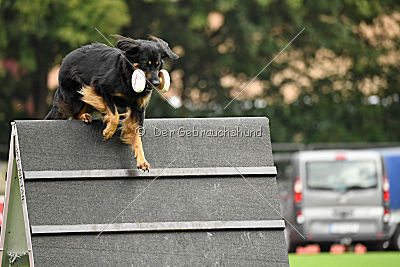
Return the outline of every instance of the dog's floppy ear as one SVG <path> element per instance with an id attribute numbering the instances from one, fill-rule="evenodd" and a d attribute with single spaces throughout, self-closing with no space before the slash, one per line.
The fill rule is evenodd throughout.
<path id="1" fill-rule="evenodd" d="M 163 58 L 167 57 L 171 59 L 178 59 L 179 57 L 179 56 L 172 52 L 172 51 L 169 47 L 168 43 L 161 39 L 154 36 L 150 35 L 150 38 L 158 44 L 160 48 L 163 52 L 162 58 L 163 56 Z"/>
<path id="2" fill-rule="evenodd" d="M 116 45 L 117 48 L 121 50 L 126 52 L 127 56 L 134 56 L 138 54 L 140 45 L 139 44 L 137 41 L 131 38 L 122 36 L 120 35 L 111 35 L 114 37 L 118 39 Z"/>

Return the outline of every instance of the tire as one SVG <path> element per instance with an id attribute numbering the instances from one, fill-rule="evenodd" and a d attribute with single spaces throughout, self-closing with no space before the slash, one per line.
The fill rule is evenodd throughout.
<path id="1" fill-rule="evenodd" d="M 332 243 L 324 242 L 319 244 L 320 246 L 321 253 L 322 252 L 329 252 L 330 250 L 330 246 L 331 248 Z"/>
<path id="2" fill-rule="evenodd" d="M 386 241 L 379 240 L 375 240 L 377 241 L 373 241 L 362 243 L 362 244 L 366 246 L 368 251 L 383 251 L 383 243 Z"/>
<path id="3" fill-rule="evenodd" d="M 290 231 L 287 229 L 285 229 L 285 237 L 286 245 L 288 252 L 288 253 L 292 253 L 296 251 L 295 250 L 297 246 L 297 244 L 294 244 L 290 237 Z"/>
<path id="4" fill-rule="evenodd" d="M 392 245 L 394 249 L 400 251 L 400 227 L 398 226 L 396 231 L 392 238 Z"/>

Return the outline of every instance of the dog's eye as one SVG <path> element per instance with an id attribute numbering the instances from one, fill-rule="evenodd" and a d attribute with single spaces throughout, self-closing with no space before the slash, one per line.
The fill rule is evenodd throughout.
<path id="1" fill-rule="evenodd" d="M 156 66 L 159 65 L 159 62 L 157 61 L 155 62 Z"/>
<path id="2" fill-rule="evenodd" d="M 151 61 L 148 61 L 148 65 L 151 65 Z"/>

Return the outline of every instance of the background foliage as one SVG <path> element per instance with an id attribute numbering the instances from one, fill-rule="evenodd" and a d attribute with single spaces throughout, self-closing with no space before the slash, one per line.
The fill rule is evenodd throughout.
<path id="1" fill-rule="evenodd" d="M 161 97 L 155 94 L 148 109 L 147 117 L 252 116 L 266 116 L 270 119 L 273 142 L 291 142 L 400 141 L 399 71 L 400 57 L 400 2 L 392 0 L 354 0 L 332 1 L 292 0 L 253 0 L 249 1 L 229 0 L 205 1 L 196 0 L 182 1 L 114 1 L 100 0 L 96 1 L 2 0 L 0 6 L 0 143 L 8 143 L 10 120 L 21 118 L 43 118 L 50 105 L 53 92 L 47 88 L 47 75 L 52 68 L 60 64 L 63 57 L 70 51 L 82 45 L 93 42 L 107 42 L 94 30 L 95 26 L 106 35 L 118 33 L 136 38 L 145 38 L 150 34 L 164 38 L 181 58 L 167 66 L 173 80 L 173 86 L 166 96 L 180 108 L 174 109 Z M 305 30 L 278 59 L 265 70 L 252 85 L 225 109 L 226 105 L 304 26 Z"/>

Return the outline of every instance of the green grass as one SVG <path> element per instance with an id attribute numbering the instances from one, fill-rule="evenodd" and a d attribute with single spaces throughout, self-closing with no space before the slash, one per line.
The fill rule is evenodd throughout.
<path id="1" fill-rule="evenodd" d="M 396 267 L 400 266 L 400 252 L 368 252 L 368 253 L 360 255 L 352 253 L 347 253 L 336 255 L 332 255 L 328 253 L 322 253 L 315 255 L 303 255 L 289 254 L 289 262 L 292 267 L 308 267 L 312 266 L 335 267 L 348 266 L 355 267 L 360 266 L 367 267 L 371 266 Z"/>

